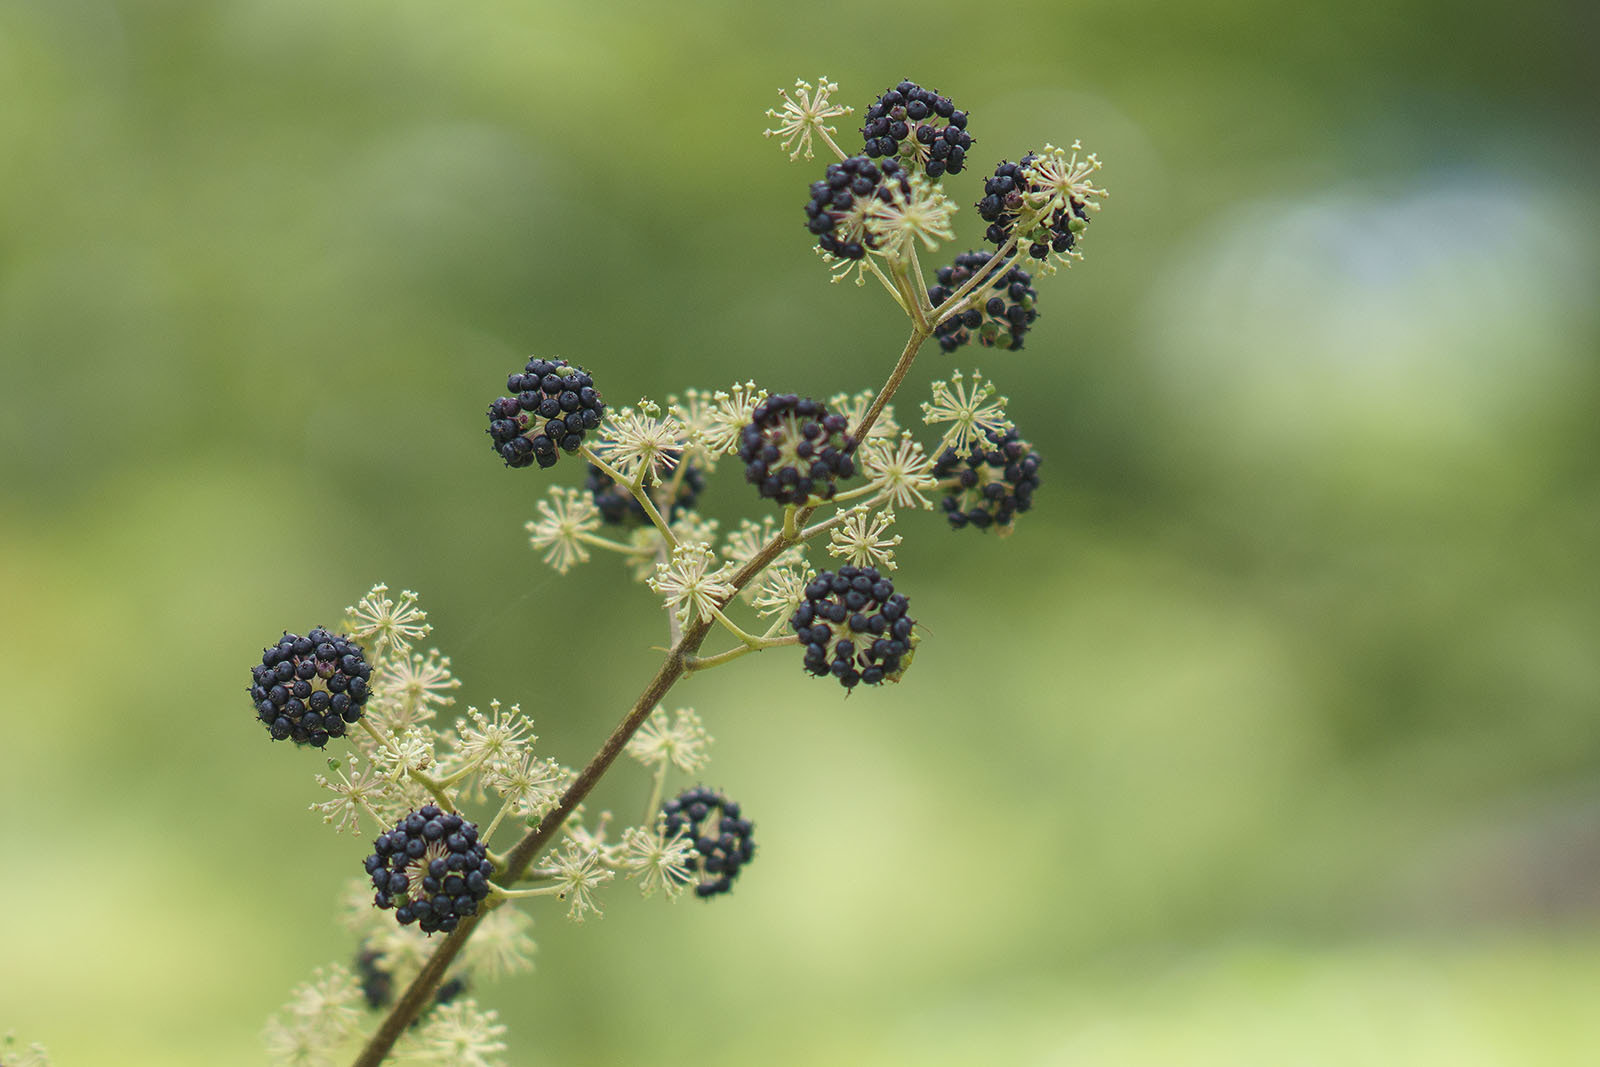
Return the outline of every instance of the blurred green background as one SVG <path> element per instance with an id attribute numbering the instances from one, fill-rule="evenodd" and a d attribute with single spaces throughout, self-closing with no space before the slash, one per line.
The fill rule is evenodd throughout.
<path id="1" fill-rule="evenodd" d="M 792 164 L 760 134 L 777 88 L 826 72 L 858 111 L 902 76 L 938 87 L 971 112 L 977 166 L 946 185 L 969 205 L 990 162 L 1082 137 L 1113 193 L 1074 270 L 1041 284 L 1043 314 L 1023 353 L 925 351 L 900 406 L 907 417 L 935 374 L 981 365 L 1047 459 L 1040 505 L 1005 543 L 909 515 L 898 575 L 929 635 L 905 685 L 844 698 L 777 653 L 696 678 L 678 691 L 718 736 L 711 776 L 756 818 L 762 853 L 730 899 L 667 905 L 616 886 L 604 920 L 578 927 L 540 910 L 538 971 L 480 992 L 511 1026 L 511 1064 L 1574 1064 L 1600 1060 L 1600 569 L 1600 513 L 1596 10 L 1593 4 L 1316 3 L 880 5 L 442 3 L 438 0 L 0 0 L 0 712 L 3 718 L 0 1028 L 50 1045 L 58 1064 L 250 1064 L 264 1020 L 315 965 L 352 954 L 333 914 L 365 848 L 306 813 L 321 756 L 267 743 L 244 698 L 247 665 L 277 633 L 332 621 L 375 581 L 418 590 L 474 705 L 496 698 L 535 709 L 546 753 L 583 762 L 651 671 L 662 636 L 651 598 L 604 561 L 555 578 L 521 531 L 548 477 L 502 469 L 485 444 L 483 408 L 528 353 L 559 354 L 594 369 L 612 402 L 743 379 L 819 395 L 876 384 L 904 339 L 900 318 L 879 292 L 829 285 L 801 227 L 805 187 L 824 162 Z M 734 474 L 709 497 L 725 524 L 755 508 Z M 624 769 L 601 799 L 631 812 L 644 775 Z"/>

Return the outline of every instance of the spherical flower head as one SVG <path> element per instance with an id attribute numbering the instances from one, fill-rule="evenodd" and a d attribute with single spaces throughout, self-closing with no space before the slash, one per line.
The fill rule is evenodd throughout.
<path id="1" fill-rule="evenodd" d="M 863 683 L 872 685 L 899 680 L 910 665 L 919 636 L 914 633 L 914 621 L 908 615 L 908 598 L 894 591 L 893 583 L 874 568 L 844 565 L 836 573 L 823 571 L 806 586 L 804 599 L 789 620 L 805 650 L 804 668 L 816 677 L 835 677 L 847 690 Z"/>
<path id="2" fill-rule="evenodd" d="M 559 451 L 576 452 L 588 431 L 599 427 L 606 408 L 590 374 L 559 359 L 534 358 L 528 361 L 523 371 L 509 375 L 506 386 L 512 395 L 499 397 L 488 407 L 489 431 L 494 449 L 509 467 L 526 467 L 537 463 L 542 469 L 554 466 Z"/>
<path id="3" fill-rule="evenodd" d="M 817 237 L 817 244 L 823 251 L 841 259 L 862 261 L 868 251 L 881 247 L 868 222 L 876 206 L 902 204 L 914 197 L 907 169 L 894 158 L 877 163 L 863 156 L 855 156 L 829 165 L 823 179 L 813 182 L 805 209 L 808 231 Z"/>
<path id="4" fill-rule="evenodd" d="M 374 852 L 365 859 L 365 868 L 376 891 L 374 902 L 379 908 L 394 909 L 402 926 L 416 922 L 424 933 L 454 930 L 460 919 L 474 915 L 489 892 L 489 879 L 494 869 L 474 824 L 431 803 L 401 818 L 391 830 L 375 839 Z"/>
<path id="5" fill-rule="evenodd" d="M 741 432 L 737 453 L 746 465 L 746 480 L 757 486 L 761 495 L 783 504 L 800 504 L 814 496 L 826 501 L 835 495 L 837 479 L 852 477 L 856 471 L 852 455 L 856 442 L 847 431 L 847 419 L 842 415 L 830 413 L 822 402 L 792 394 L 769 396 L 754 407 L 751 420 Z"/>
<path id="6" fill-rule="evenodd" d="M 636 497 L 593 464 L 589 464 L 586 487 L 600 516 L 605 523 L 631 529 L 651 524 L 650 520 Z M 666 511 L 668 523 L 675 521 L 682 512 L 693 509 L 705 485 L 704 475 L 699 466 L 691 462 L 685 462 L 680 473 L 674 472 L 669 482 L 675 479 L 677 486 L 671 506 Z"/>
<path id="7" fill-rule="evenodd" d="M 1081 257 L 1075 250 L 1078 237 L 1086 228 L 1092 212 L 1098 211 L 1106 190 L 1092 185 L 1091 175 L 1102 166 L 1095 154 L 1079 157 L 1080 144 L 1074 143 L 1070 157 L 1065 151 L 1046 144 L 1043 153 L 1028 153 L 1017 163 L 1002 161 L 985 184 L 984 196 L 976 205 L 982 218 L 990 223 L 985 238 L 997 247 L 1002 246 L 1019 226 L 1018 243 L 1032 259 L 1048 263 L 1053 255 L 1058 263 Z"/>
<path id="8" fill-rule="evenodd" d="M 1032 285 L 1032 275 L 1013 266 L 997 279 L 995 269 L 989 270 L 982 283 L 989 291 L 989 295 L 962 313 L 945 318 L 935 329 L 935 335 L 944 352 L 953 352 L 976 337 L 981 345 L 1015 351 L 1023 348 L 1023 338 L 1039 315 L 1035 305 L 1037 294 Z M 989 263 L 991 253 L 970 250 L 958 256 L 952 265 L 940 268 L 936 273 L 937 284 L 929 288 L 929 299 L 936 306 L 949 298 Z"/>
<path id="9" fill-rule="evenodd" d="M 259 719 L 275 740 L 290 739 L 297 744 L 323 748 L 331 737 L 343 737 L 348 726 L 360 720 L 369 697 L 371 669 L 359 644 L 318 626 L 304 637 L 286 632 L 277 643 L 264 649 L 260 663 L 252 668 L 252 685 L 248 688 Z"/>
<path id="10" fill-rule="evenodd" d="M 983 440 L 973 441 L 967 450 L 946 449 L 935 461 L 934 473 L 939 479 L 953 482 L 942 505 L 952 529 L 975 528 L 986 531 L 992 527 L 1003 536 L 1010 532 L 1015 515 L 1031 509 L 1033 494 L 1039 485 L 1038 468 L 1042 460 L 1030 443 L 1021 439 L 1014 427 L 999 434 L 993 428 L 985 431 Z"/>
<path id="11" fill-rule="evenodd" d="M 865 154 L 871 158 L 899 156 L 935 180 L 946 173 L 960 173 L 974 139 L 966 132 L 967 114 L 956 109 L 950 99 L 906 79 L 880 96 L 866 112 L 861 132 L 865 140 Z"/>
<path id="12" fill-rule="evenodd" d="M 662 833 L 667 839 L 681 833 L 693 842 L 696 859 L 694 866 L 696 896 L 707 898 L 729 892 L 733 881 L 754 856 L 753 823 L 742 816 L 740 805 L 714 790 L 699 787 L 686 790 L 664 804 L 662 810 Z"/>

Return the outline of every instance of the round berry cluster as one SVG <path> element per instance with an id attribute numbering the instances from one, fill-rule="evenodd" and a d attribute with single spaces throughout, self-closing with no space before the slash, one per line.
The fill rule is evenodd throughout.
<path id="1" fill-rule="evenodd" d="M 984 196 L 976 205 L 981 217 L 990 223 L 985 235 L 987 240 L 999 247 L 1009 239 L 1024 204 L 1024 195 L 1036 188 L 1023 171 L 1037 157 L 1036 153 L 1029 153 L 1018 163 L 1002 162 L 997 166 L 993 176 L 985 181 Z M 1087 223 L 1088 215 L 1085 203 L 1075 199 L 1070 201 L 1071 211 L 1064 207 L 1058 208 L 1029 232 L 1021 235 L 1018 241 L 1026 241 L 1028 254 L 1034 259 L 1044 260 L 1053 252 L 1064 255 L 1072 249 L 1076 241 L 1075 233 Z"/>
<path id="2" fill-rule="evenodd" d="M 966 131 L 967 114 L 955 109 L 949 98 L 906 80 L 883 94 L 868 108 L 861 132 L 866 139 L 865 152 L 868 157 L 891 157 L 897 154 L 915 155 L 931 179 L 946 173 L 956 174 L 962 170 L 973 139 Z M 912 139 L 913 148 L 902 148 L 908 138 Z M 944 119 L 944 123 L 928 120 Z"/>
<path id="3" fill-rule="evenodd" d="M 460 918 L 474 915 L 489 891 L 489 877 L 494 871 L 474 824 L 431 803 L 401 819 L 393 829 L 374 840 L 374 852 L 365 859 L 365 868 L 376 890 L 375 904 L 382 909 L 395 908 L 397 920 L 404 926 L 416 921 L 424 933 L 454 930 Z"/>
<path id="4" fill-rule="evenodd" d="M 384 965 L 386 961 L 384 953 L 363 943 L 354 963 L 354 972 L 369 1008 L 382 1011 L 393 1003 L 394 973 Z M 468 983 L 464 976 L 458 975 L 440 985 L 433 999 L 433 1005 L 444 1005 L 451 1002 L 467 989 Z M 415 1028 L 421 1021 L 421 1016 L 411 1024 Z"/>
<path id="5" fill-rule="evenodd" d="M 494 449 L 509 467 L 527 467 L 536 462 L 542 469 L 555 465 L 558 447 L 570 454 L 578 449 L 586 431 L 598 427 L 606 408 L 590 374 L 561 360 L 531 358 L 523 371 L 509 375 L 506 388 L 514 395 L 499 397 L 488 408 L 489 430 Z"/>
<path id="6" fill-rule="evenodd" d="M 879 165 L 862 155 L 829 164 L 824 179 L 811 183 L 811 200 L 805 206 L 808 230 L 818 238 L 817 244 L 826 252 L 843 259 L 860 260 L 877 245 L 863 225 L 873 198 L 889 203 L 895 198 L 891 190 L 897 186 L 902 197 L 910 198 L 911 189 L 906 169 L 896 159 L 886 159 Z"/>
<path id="7" fill-rule="evenodd" d="M 1020 438 L 1013 427 L 1002 434 L 987 430 L 988 444 L 975 441 L 964 455 L 947 448 L 936 460 L 932 472 L 940 479 L 954 478 L 955 485 L 941 503 L 953 529 L 971 526 L 984 530 L 994 526 L 1004 529 L 1010 526 L 1016 514 L 1031 509 L 1033 492 L 1039 485 L 1038 470 L 1041 460 L 1031 444 Z"/>
<path id="8" fill-rule="evenodd" d="M 618 486 L 613 479 L 593 464 L 589 464 L 586 486 L 601 517 L 607 524 L 630 527 L 646 525 L 650 522 L 643 507 L 631 492 Z M 665 509 L 668 523 L 675 520 L 681 512 L 693 508 L 706 483 L 700 467 L 686 462 L 670 509 Z"/>
<path id="9" fill-rule="evenodd" d="M 695 893 L 704 898 L 729 892 L 733 880 L 754 856 L 753 823 L 742 816 L 739 804 L 712 790 L 701 787 L 686 790 L 663 805 L 664 830 L 667 837 L 682 832 L 692 841 L 698 857 L 695 866 L 697 877 Z"/>
<path id="10" fill-rule="evenodd" d="M 276 645 L 265 648 L 259 665 L 252 667 L 252 684 L 249 689 L 259 720 L 265 724 L 274 740 L 287 740 L 323 748 L 331 737 L 343 737 L 347 725 L 360 720 L 368 696 L 371 670 L 359 645 L 319 627 L 303 637 L 286 632 Z"/>
<path id="11" fill-rule="evenodd" d="M 845 565 L 836 573 L 823 571 L 805 587 L 804 598 L 789 622 L 805 647 L 804 668 L 817 677 L 835 676 L 847 690 L 860 683 L 879 684 L 885 680 L 897 681 L 910 664 L 917 638 L 913 636 L 914 621 L 907 614 L 908 598 L 894 592 L 893 583 L 874 568 Z"/>
<path id="12" fill-rule="evenodd" d="M 1031 287 L 1032 275 L 1013 266 L 1003 276 L 989 298 L 980 307 L 970 307 L 960 315 L 946 318 L 934 329 L 940 345 L 945 352 L 951 352 L 971 341 L 974 329 L 981 345 L 1015 351 L 1023 348 L 1023 337 L 1039 315 L 1035 307 L 1036 291 Z M 929 288 L 929 299 L 936 306 L 951 296 L 990 260 L 990 252 L 970 251 L 958 255 L 952 266 L 942 267 L 937 271 L 938 284 Z"/>
<path id="13" fill-rule="evenodd" d="M 761 495 L 783 504 L 801 504 L 814 495 L 826 501 L 834 496 L 836 479 L 853 477 L 855 470 L 852 454 L 857 444 L 847 431 L 848 419 L 842 414 L 830 414 L 821 402 L 791 394 L 771 395 L 754 406 L 751 422 L 743 428 L 738 447 L 739 458 L 746 463 L 746 480 L 758 487 Z"/>

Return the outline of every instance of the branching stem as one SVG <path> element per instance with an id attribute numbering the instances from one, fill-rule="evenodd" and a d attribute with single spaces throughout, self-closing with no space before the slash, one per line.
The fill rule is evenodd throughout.
<path id="1" fill-rule="evenodd" d="M 630 739 L 676 683 L 683 678 L 714 623 L 703 615 L 683 630 L 636 701 L 553 807 L 505 856 L 504 866 L 495 877 L 500 886 L 515 884 L 612 766 Z M 389 1012 L 352 1067 L 379 1067 L 407 1028 L 433 998 L 448 969 L 488 909 L 461 920 L 455 930 L 445 937 Z M 861 441 L 903 381 L 931 330 L 924 321 L 917 322 L 892 372 L 853 434 Z M 794 543 L 780 531 L 734 574 L 724 606 Z M 646 493 L 635 491 L 647 513 L 674 548 L 677 543 Z M 816 510 L 816 505 L 799 509 L 793 516 L 795 526 L 802 526 Z M 583 453 L 594 462 L 593 454 L 584 446 Z M 529 892 L 499 889 L 502 894 Z M 612 475 L 619 485 L 627 480 Z"/>

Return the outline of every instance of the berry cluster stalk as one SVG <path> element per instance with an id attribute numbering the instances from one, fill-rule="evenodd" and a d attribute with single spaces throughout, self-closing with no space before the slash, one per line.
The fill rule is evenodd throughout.
<path id="1" fill-rule="evenodd" d="M 629 740 L 677 682 L 706 662 L 695 656 L 717 619 L 703 615 L 684 630 L 630 710 L 561 797 L 559 804 L 507 852 L 498 880 L 502 886 L 514 885 L 610 768 Z M 379 1067 L 400 1037 L 434 997 L 448 968 L 494 902 L 477 914 L 463 919 L 439 946 L 390 1011 L 352 1067 Z M 804 523 L 821 504 L 798 508 L 791 521 L 733 576 L 731 591 L 718 607 L 724 607 L 787 548 L 823 531 L 821 527 L 805 529 Z M 927 316 L 918 317 L 895 367 L 851 435 L 861 442 L 907 375 L 930 331 Z M 1015 243 L 996 253 L 991 262 L 999 262 Z"/>

